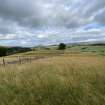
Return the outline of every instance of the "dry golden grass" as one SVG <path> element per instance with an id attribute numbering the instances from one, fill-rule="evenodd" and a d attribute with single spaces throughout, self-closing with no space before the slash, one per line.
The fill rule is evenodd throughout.
<path id="1" fill-rule="evenodd" d="M 6 67 L 0 67 L 0 105 L 105 105 L 105 58 L 100 56 L 91 55 L 85 54 L 87 55 L 77 54 L 66 54 L 56 57 L 49 58 L 37 60 L 31 63 L 21 64 L 23 65 L 10 65 Z"/>

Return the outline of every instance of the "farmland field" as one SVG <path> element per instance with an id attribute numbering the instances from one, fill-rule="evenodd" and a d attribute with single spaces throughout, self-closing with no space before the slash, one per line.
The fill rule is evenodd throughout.
<path id="1" fill-rule="evenodd" d="M 0 105 L 105 105 L 105 63 L 104 50 L 104 46 L 100 47 L 96 46 L 93 47 L 89 46 L 75 46 L 73 47 L 68 47 L 67 50 L 63 51 L 54 50 L 54 49 L 49 50 L 37 51 L 33 51 L 25 53 L 22 53 L 10 56 L 5 57 L 10 60 L 8 61 L 13 61 L 14 57 L 23 56 L 31 57 L 35 56 L 39 57 L 42 56 L 46 58 L 42 59 L 33 60 L 31 63 L 27 62 L 23 64 L 19 65 L 21 64 L 8 65 L 4 67 L 0 65 Z M 1 60 L 2 62 L 2 58 L 0 58 Z"/>

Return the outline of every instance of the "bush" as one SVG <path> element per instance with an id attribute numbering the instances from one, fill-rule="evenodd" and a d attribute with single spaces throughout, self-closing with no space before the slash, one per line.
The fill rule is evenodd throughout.
<path id="1" fill-rule="evenodd" d="M 60 43 L 58 47 L 59 50 L 62 50 L 66 49 L 66 44 L 62 43 Z"/>

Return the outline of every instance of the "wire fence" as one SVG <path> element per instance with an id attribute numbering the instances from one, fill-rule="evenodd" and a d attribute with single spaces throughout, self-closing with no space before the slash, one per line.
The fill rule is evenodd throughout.
<path id="1" fill-rule="evenodd" d="M 42 56 L 38 57 L 34 56 L 36 57 L 32 56 L 34 57 L 30 56 L 30 57 L 25 56 L 21 57 L 23 56 L 19 56 L 17 57 L 4 57 L 0 59 L 0 66 L 4 66 L 4 67 L 8 65 L 17 64 L 23 64 L 29 62 L 30 63 L 35 60 L 47 58 L 47 57 Z"/>
<path id="2" fill-rule="evenodd" d="M 29 55 L 15 55 L 17 56 L 14 55 L 12 56 L 0 57 L 0 66 L 4 66 L 4 67 L 8 65 L 17 64 L 23 64 L 29 62 L 31 63 L 32 61 L 40 59 L 49 58 L 56 56 L 58 56 L 64 54 L 64 51 L 58 51 L 56 52 L 44 52 L 36 53 L 35 55 L 31 55 L 29 52 Z"/>

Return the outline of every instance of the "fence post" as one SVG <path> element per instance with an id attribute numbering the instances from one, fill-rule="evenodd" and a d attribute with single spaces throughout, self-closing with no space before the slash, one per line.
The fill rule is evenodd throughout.
<path id="1" fill-rule="evenodd" d="M 30 62 L 31 64 L 31 60 L 32 60 L 30 55 Z"/>
<path id="2" fill-rule="evenodd" d="M 21 64 L 21 58 L 19 57 L 18 56 L 19 64 Z"/>
<path id="3" fill-rule="evenodd" d="M 3 66 L 5 66 L 6 62 L 5 64 L 5 59 L 3 57 Z"/>

